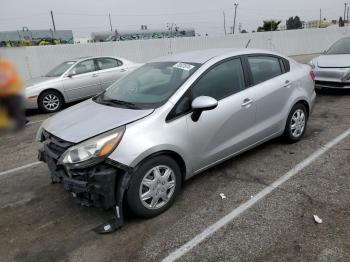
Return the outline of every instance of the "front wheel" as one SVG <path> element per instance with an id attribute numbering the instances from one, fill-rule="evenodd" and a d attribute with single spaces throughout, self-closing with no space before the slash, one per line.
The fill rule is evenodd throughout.
<path id="1" fill-rule="evenodd" d="M 307 124 L 308 116 L 307 111 L 304 105 L 300 103 L 296 104 L 296 106 L 295 104 L 289 114 L 285 128 L 284 134 L 283 135 L 286 141 L 290 143 L 294 143 L 299 141 L 303 136 L 305 132 Z"/>
<path id="2" fill-rule="evenodd" d="M 52 90 L 47 90 L 49 91 L 45 91 L 39 96 L 38 101 L 39 108 L 43 111 L 47 113 L 51 113 L 59 111 L 62 107 L 64 103 L 64 100 L 62 96 L 59 92 Z"/>
<path id="3" fill-rule="evenodd" d="M 171 157 L 165 156 L 159 156 L 148 160 L 139 167 L 133 175 L 130 182 L 130 186 L 127 192 L 127 199 L 128 205 L 132 212 L 141 217 L 147 218 L 157 216 L 169 208 L 173 203 L 178 192 L 179 192 L 181 185 L 181 172 L 177 163 Z"/>

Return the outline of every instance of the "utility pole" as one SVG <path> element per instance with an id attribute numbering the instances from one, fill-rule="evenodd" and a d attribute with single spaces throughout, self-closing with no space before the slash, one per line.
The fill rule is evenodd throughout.
<path id="1" fill-rule="evenodd" d="M 237 11 L 238 3 L 234 3 L 235 12 L 234 15 L 234 19 L 233 32 L 233 36 L 235 32 L 236 18 Z"/>
<path id="2" fill-rule="evenodd" d="M 320 7 L 320 11 L 319 22 L 319 29 L 321 27 L 322 15 L 322 10 Z"/>
<path id="3" fill-rule="evenodd" d="M 111 19 L 111 15 L 109 12 L 109 20 L 110 26 L 110 30 L 113 31 L 112 23 Z"/>
<path id="4" fill-rule="evenodd" d="M 52 9 L 50 12 L 51 14 L 52 22 L 53 26 L 53 30 L 56 31 L 55 23 Z"/>
<path id="5" fill-rule="evenodd" d="M 223 11 L 223 15 L 224 29 L 224 33 L 226 36 L 226 18 L 225 11 Z"/>
<path id="6" fill-rule="evenodd" d="M 348 4 L 347 11 L 347 19 L 346 17 L 347 23 L 347 27 L 349 24 L 349 10 L 350 6 Z"/>
<path id="7" fill-rule="evenodd" d="M 343 18 L 345 22 L 346 19 L 346 15 L 347 3 L 344 3 L 345 6 L 344 11 L 344 17 Z"/>

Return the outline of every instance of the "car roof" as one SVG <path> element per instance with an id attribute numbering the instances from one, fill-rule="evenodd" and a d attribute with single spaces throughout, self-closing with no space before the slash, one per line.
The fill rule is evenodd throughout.
<path id="1" fill-rule="evenodd" d="M 269 54 L 280 55 L 271 51 L 256 49 L 231 48 L 217 48 L 215 49 L 206 49 L 186 52 L 174 54 L 157 58 L 150 61 L 151 62 L 179 62 L 198 63 L 203 64 L 209 60 L 213 58 L 218 57 L 224 55 L 237 56 L 235 55 L 250 54 L 258 53 Z"/>

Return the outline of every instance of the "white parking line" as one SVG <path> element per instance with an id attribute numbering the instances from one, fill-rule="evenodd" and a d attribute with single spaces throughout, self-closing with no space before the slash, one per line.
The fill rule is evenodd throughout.
<path id="1" fill-rule="evenodd" d="M 350 135 L 350 128 L 343 133 L 331 141 L 321 148 L 316 151 L 307 158 L 298 164 L 284 175 L 265 188 L 252 198 L 238 207 L 234 209 L 228 214 L 213 224 L 208 227 L 198 235 L 170 254 L 162 260 L 163 262 L 174 261 L 178 259 L 184 255 L 207 238 L 214 234 L 217 231 L 229 223 L 238 216 L 250 208 L 263 198 L 294 176 L 313 162 L 333 147 Z"/>
<path id="2" fill-rule="evenodd" d="M 35 124 L 40 123 L 46 120 L 47 119 L 42 119 L 44 120 L 33 121 L 29 121 L 31 122 L 27 123 L 27 125 L 31 125 Z"/>
<path id="3" fill-rule="evenodd" d="M 0 177 L 8 174 L 13 173 L 17 171 L 19 171 L 23 169 L 35 166 L 41 163 L 43 163 L 38 161 L 36 162 L 35 162 L 19 167 L 12 169 L 6 171 L 0 172 Z"/>

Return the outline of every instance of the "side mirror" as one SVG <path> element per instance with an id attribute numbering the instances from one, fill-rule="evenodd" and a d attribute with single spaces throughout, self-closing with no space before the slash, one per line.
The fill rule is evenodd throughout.
<path id="1" fill-rule="evenodd" d="M 192 105 L 193 112 L 191 116 L 192 120 L 196 122 L 200 117 L 202 112 L 205 111 L 211 110 L 216 108 L 218 104 L 218 101 L 215 99 L 211 97 L 207 96 L 202 96 L 195 98 L 192 102 L 191 107 Z"/>

